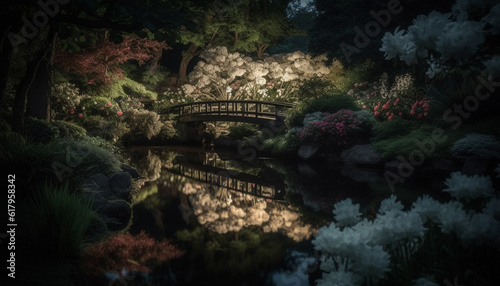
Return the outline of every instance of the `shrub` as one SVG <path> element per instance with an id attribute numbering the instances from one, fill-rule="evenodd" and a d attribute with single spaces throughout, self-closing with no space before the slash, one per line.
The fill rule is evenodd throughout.
<path id="1" fill-rule="evenodd" d="M 306 125 L 298 134 L 299 138 L 304 142 L 309 143 L 313 143 L 319 146 L 344 146 L 349 145 L 359 139 L 366 131 L 361 128 L 361 122 L 351 110 L 341 110 L 333 114 L 326 114 L 323 121 L 313 121 Z"/>
<path id="2" fill-rule="evenodd" d="M 25 136 L 27 140 L 33 143 L 47 143 L 52 140 L 53 140 L 57 137 L 59 132 L 58 128 L 44 121 L 34 118 L 30 117 L 25 120 L 23 130 Z"/>
<path id="3" fill-rule="evenodd" d="M 59 186 L 47 183 L 40 187 L 31 199 L 20 205 L 19 216 L 20 223 L 23 227 L 19 231 L 20 244 L 23 246 L 19 248 L 30 257 L 53 257 L 65 259 L 73 259 L 78 257 L 82 248 L 84 241 L 84 236 L 90 225 L 97 215 L 92 209 L 92 201 L 84 201 L 66 184 Z"/>
<path id="4" fill-rule="evenodd" d="M 109 238 L 102 243 L 90 246 L 87 248 L 83 257 L 83 262 L 87 269 L 94 274 L 102 275 L 107 272 L 121 272 L 123 268 L 129 271 L 145 272 L 147 273 L 152 271 L 151 267 L 153 263 L 157 264 L 183 255 L 183 252 L 166 240 L 158 242 L 153 238 L 151 238 L 143 231 L 136 235 L 128 234 L 117 234 Z"/>
<path id="5" fill-rule="evenodd" d="M 51 124 L 59 129 L 58 130 L 59 137 L 64 138 L 81 139 L 85 137 L 86 135 L 86 130 L 82 127 L 73 123 L 65 121 L 55 121 L 51 122 Z"/>
<path id="6" fill-rule="evenodd" d="M 287 117 L 285 122 L 289 128 L 296 126 L 301 126 L 304 120 L 306 114 L 315 112 L 319 111 L 321 112 L 334 113 L 343 109 L 354 110 L 352 111 L 359 110 L 359 108 L 354 100 L 351 96 L 343 94 L 333 95 L 325 97 L 309 100 L 304 103 L 296 105 L 288 112 Z"/>
<path id="7" fill-rule="evenodd" d="M 408 134 L 373 142 L 372 145 L 384 158 L 389 159 L 395 159 L 399 155 L 408 158 L 411 153 L 416 150 L 420 150 L 422 148 L 415 142 L 420 142 L 427 139 L 432 138 L 432 131 L 434 128 L 430 126 L 424 126 L 420 128 L 412 131 Z M 434 152 L 426 157 L 430 157 L 439 156 L 442 154 L 446 154 L 448 146 L 445 140 L 445 142 L 436 143 L 436 146 Z"/>
<path id="8" fill-rule="evenodd" d="M 139 134 L 143 135 L 147 138 L 150 139 L 159 133 L 163 125 L 163 124 L 160 120 L 160 116 L 156 112 L 144 110 L 129 109 L 131 110 L 126 111 L 124 115 L 124 120 L 128 125 L 132 134 Z"/>
<path id="9" fill-rule="evenodd" d="M 296 153 L 300 146 L 301 142 L 298 136 L 298 132 L 302 129 L 298 127 L 294 127 L 284 134 L 280 134 L 272 138 L 265 140 L 263 145 L 265 151 L 270 153 L 276 156 L 288 156 Z"/>
<path id="10" fill-rule="evenodd" d="M 333 87 L 329 81 L 319 78 L 313 78 L 307 80 L 303 82 L 296 92 L 298 101 L 306 100 L 310 99 L 319 98 L 329 94 L 333 91 Z"/>
<path id="11" fill-rule="evenodd" d="M 414 121 L 400 118 L 396 118 L 391 121 L 386 121 L 377 123 L 373 128 L 373 132 L 372 141 L 379 141 L 387 139 L 392 139 L 396 137 L 405 135 L 418 128 L 418 123 Z"/>
<path id="12" fill-rule="evenodd" d="M 500 140 L 493 135 L 489 135 L 476 133 L 470 133 L 465 135 L 465 137 L 456 141 L 451 148 L 450 152 L 454 157 L 459 158 L 473 157 L 486 159 L 495 158 L 495 159 L 500 158 Z"/>
<path id="13" fill-rule="evenodd" d="M 245 138 L 253 135 L 258 131 L 258 127 L 254 124 L 243 123 L 233 126 L 229 126 L 229 132 L 230 130 L 229 136 L 236 140 Z"/>

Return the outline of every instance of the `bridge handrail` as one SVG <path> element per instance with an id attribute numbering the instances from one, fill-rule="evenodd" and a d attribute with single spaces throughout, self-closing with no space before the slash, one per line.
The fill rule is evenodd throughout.
<path id="1" fill-rule="evenodd" d="M 260 101 L 254 100 L 213 100 L 211 101 L 201 101 L 189 103 L 180 104 L 172 106 L 166 110 L 168 110 L 168 111 L 187 106 L 201 104 L 207 104 L 226 103 L 237 103 L 254 104 L 258 103 L 259 104 L 272 105 L 281 107 L 292 108 L 295 104 L 284 102 Z"/>

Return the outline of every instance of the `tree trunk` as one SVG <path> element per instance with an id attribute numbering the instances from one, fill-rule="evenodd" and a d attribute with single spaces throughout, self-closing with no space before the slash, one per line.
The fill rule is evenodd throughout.
<path id="1" fill-rule="evenodd" d="M 191 44 L 187 51 L 183 52 L 183 56 L 180 64 L 178 76 L 177 86 L 181 86 L 183 84 L 187 81 L 187 69 L 190 62 L 196 55 L 197 49 L 198 51 L 198 47 L 195 43 Z"/>
<path id="2" fill-rule="evenodd" d="M 26 116 L 35 118 L 49 122 L 50 108 L 50 71 L 51 67 L 50 62 L 46 55 L 41 58 L 35 71 L 35 73 L 31 83 L 27 91 L 27 97 Z"/>
<path id="3" fill-rule="evenodd" d="M 156 72 L 158 67 L 158 62 L 160 59 L 162 55 L 163 49 L 158 50 L 160 51 L 155 52 L 152 58 L 148 63 L 147 68 L 150 72 Z"/>
<path id="4" fill-rule="evenodd" d="M 265 50 L 267 49 L 267 45 L 260 45 L 259 43 L 258 47 L 258 51 L 257 53 L 258 59 L 261 59 Z"/>
<path id="5" fill-rule="evenodd" d="M 50 95 L 50 71 L 51 67 L 50 62 L 51 49 L 47 48 L 39 51 L 34 58 L 34 60 L 28 63 L 25 75 L 19 84 L 16 91 L 13 109 L 12 131 L 21 133 L 23 129 L 23 123 L 26 111 L 26 116 L 31 116 L 48 122 L 50 113 L 50 106 L 49 102 L 50 98 L 49 93 Z"/>
<path id="6" fill-rule="evenodd" d="M 238 43 L 239 35 L 238 31 L 235 31 L 234 34 L 235 37 L 233 46 L 233 50 L 236 51 Z"/>

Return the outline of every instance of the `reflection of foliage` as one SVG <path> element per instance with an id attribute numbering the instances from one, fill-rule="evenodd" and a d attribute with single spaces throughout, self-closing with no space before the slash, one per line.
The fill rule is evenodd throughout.
<path id="1" fill-rule="evenodd" d="M 141 188 L 132 194 L 132 200 L 131 198 L 132 205 L 135 205 L 140 203 L 147 199 L 150 196 L 158 193 L 158 188 L 156 184 L 150 184 Z"/>
<path id="2" fill-rule="evenodd" d="M 264 233 L 255 227 L 241 230 L 238 234 L 236 238 L 234 234 L 222 234 L 212 233 L 201 227 L 196 227 L 190 230 L 183 230 L 176 233 L 178 240 L 191 242 L 194 248 L 192 254 L 189 259 L 193 262 L 199 264 L 204 271 L 196 276 L 204 280 L 220 279 L 220 277 L 224 277 L 224 281 L 238 281 L 247 280 L 250 285 L 265 285 L 265 281 L 258 280 L 264 278 L 254 274 L 266 269 L 279 266 L 282 262 L 285 256 L 287 246 L 292 242 L 283 238 L 281 235 L 273 233 Z"/>
<path id="3" fill-rule="evenodd" d="M 133 166 L 146 181 L 154 181 L 160 177 L 161 170 L 162 166 L 162 162 L 158 155 L 154 154 L 149 149 L 146 156 L 144 156 L 144 152 L 132 152 L 130 155 L 129 161 L 131 161 Z"/>
<path id="4" fill-rule="evenodd" d="M 119 272 L 123 269 L 134 271 L 150 273 L 153 263 L 161 263 L 183 255 L 183 252 L 166 240 L 158 242 L 151 238 L 146 233 L 142 232 L 133 237 L 130 233 L 124 234 L 118 234 L 111 237 L 102 243 L 88 247 L 83 257 L 83 262 L 87 269 L 95 274 L 102 274 L 106 272 Z"/>

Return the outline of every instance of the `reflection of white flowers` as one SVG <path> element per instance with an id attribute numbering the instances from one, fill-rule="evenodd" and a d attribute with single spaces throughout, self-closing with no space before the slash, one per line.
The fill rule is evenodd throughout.
<path id="1" fill-rule="evenodd" d="M 488 198 L 492 196 L 494 191 L 491 179 L 488 177 L 476 175 L 470 177 L 459 172 L 453 172 L 450 177 L 446 179 L 445 184 L 449 187 L 442 191 L 448 192 L 454 197 L 460 199 L 465 198 L 469 199 L 484 198 Z"/>
<path id="2" fill-rule="evenodd" d="M 335 204 L 334 207 L 333 213 L 338 225 L 341 226 L 350 226 L 355 224 L 360 221 L 360 217 L 361 213 L 359 211 L 359 204 L 353 204 L 351 199 L 349 198 Z"/>

